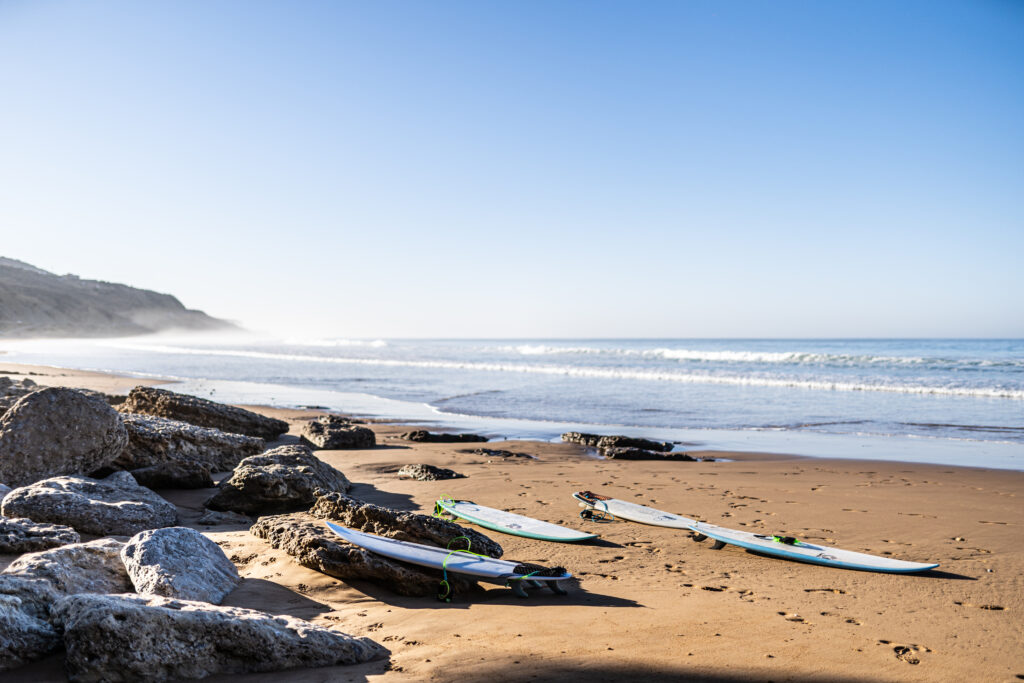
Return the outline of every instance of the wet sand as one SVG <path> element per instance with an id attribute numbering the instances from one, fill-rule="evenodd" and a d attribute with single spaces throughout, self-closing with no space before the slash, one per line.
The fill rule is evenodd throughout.
<path id="1" fill-rule="evenodd" d="M 580 545 L 554 544 L 484 531 L 504 546 L 506 559 L 564 566 L 577 576 L 567 597 L 536 591 L 525 601 L 494 585 L 444 604 L 428 598 L 404 598 L 371 584 L 343 582 L 304 568 L 239 527 L 198 527 L 195 523 L 211 490 L 159 492 L 178 506 L 182 521 L 220 542 L 246 580 L 224 603 L 290 615 L 377 640 L 392 650 L 390 662 L 279 673 L 211 677 L 211 681 L 543 680 L 1008 681 L 1024 678 L 1024 547 L 1024 473 L 1000 470 L 730 453 L 730 462 L 625 462 L 600 460 L 576 445 L 521 441 L 480 444 L 412 444 L 395 438 L 407 426 L 371 424 L 379 437 L 377 449 L 316 453 L 355 482 L 352 496 L 392 507 L 428 512 L 442 494 L 602 534 L 598 541 Z M 784 533 L 815 542 L 908 560 L 940 563 L 940 569 L 918 575 L 890 575 L 834 569 L 764 557 L 731 547 L 716 551 L 682 532 L 618 521 L 604 524 L 581 521 L 571 492 L 586 489 L 730 527 Z M 31 368 L 38 383 L 83 386 L 113 393 L 140 384 L 140 380 L 49 368 Z M 468 478 L 436 482 L 399 480 L 394 472 L 412 462 L 452 468 Z M 60 655 L 6 674 L 11 681 L 62 680 Z M 286 441 L 295 440 L 301 421 L 318 412 L 258 409 L 294 422 Z M 467 452 L 480 446 L 529 454 L 535 458 L 491 458 Z M 0 370 L 30 368 L 0 364 Z"/>

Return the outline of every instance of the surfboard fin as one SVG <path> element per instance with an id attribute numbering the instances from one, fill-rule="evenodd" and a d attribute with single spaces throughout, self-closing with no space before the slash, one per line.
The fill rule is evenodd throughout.
<path id="1" fill-rule="evenodd" d="M 518 580 L 510 582 L 510 587 L 516 596 L 522 598 L 527 598 L 529 597 L 524 588 L 521 581 Z"/>
<path id="2" fill-rule="evenodd" d="M 726 543 L 720 540 L 716 539 L 714 543 L 711 547 L 711 549 L 716 550 L 723 549 L 726 545 Z"/>

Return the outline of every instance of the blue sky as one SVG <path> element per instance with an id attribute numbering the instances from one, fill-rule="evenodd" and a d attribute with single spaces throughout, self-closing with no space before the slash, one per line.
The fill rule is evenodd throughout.
<path id="1" fill-rule="evenodd" d="M 359 337 L 1024 336 L 1024 3 L 990 0 L 911 2 L 229 2 L 36 2 L 0 1 L 0 253 L 41 267 L 175 293 L 184 303 L 262 330 Z"/>

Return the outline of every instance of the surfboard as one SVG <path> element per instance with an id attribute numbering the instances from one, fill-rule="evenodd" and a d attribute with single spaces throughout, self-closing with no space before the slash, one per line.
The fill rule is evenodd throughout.
<path id="1" fill-rule="evenodd" d="M 846 569 L 890 573 L 910 573 L 924 571 L 936 568 L 938 564 L 917 563 L 819 545 L 796 539 L 730 529 L 697 521 L 689 527 L 697 534 L 694 540 L 704 540 L 700 535 L 716 540 L 715 549 L 722 548 L 726 543 L 760 553 L 810 563 Z"/>
<path id="2" fill-rule="evenodd" d="M 435 505 L 452 515 L 489 529 L 504 533 L 533 539 L 556 542 L 577 542 L 597 538 L 597 534 L 584 532 L 509 512 L 487 507 L 468 501 L 454 501 L 440 498 Z"/>
<path id="3" fill-rule="evenodd" d="M 573 577 L 569 571 L 557 576 L 525 575 L 519 563 L 426 545 L 392 539 L 347 528 L 327 521 L 328 528 L 343 540 L 388 558 L 429 568 L 472 576 L 482 580 L 497 583 L 508 583 L 518 595 L 525 596 L 522 585 L 527 580 L 537 586 L 545 584 L 557 593 L 565 593 L 556 583 Z"/>
<path id="4" fill-rule="evenodd" d="M 601 512 L 609 513 L 615 517 L 639 523 L 670 528 L 689 530 L 695 520 L 634 503 L 612 498 L 587 491 L 581 491 L 572 494 L 575 499 L 579 501 L 582 507 Z"/>

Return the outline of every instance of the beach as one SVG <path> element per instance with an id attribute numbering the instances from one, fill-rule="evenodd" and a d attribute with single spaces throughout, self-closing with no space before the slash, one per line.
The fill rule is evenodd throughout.
<path id="1" fill-rule="evenodd" d="M 294 616 L 354 635 L 368 636 L 392 650 L 390 660 L 354 666 L 214 677 L 210 681 L 479 680 L 935 681 L 1024 679 L 1022 572 L 1024 565 L 1024 472 L 927 464 L 799 457 L 764 453 L 689 451 L 714 462 L 605 461 L 581 446 L 540 441 L 492 441 L 485 446 L 534 457 L 495 458 L 470 452 L 479 444 L 413 443 L 397 437 L 409 427 L 391 422 L 370 423 L 379 444 L 373 449 L 315 452 L 353 481 L 352 497 L 388 507 L 429 513 L 438 497 L 451 496 L 600 534 L 600 540 L 579 545 L 550 543 L 485 531 L 505 548 L 504 558 L 566 568 L 575 575 L 566 597 L 535 591 L 524 601 L 501 586 L 455 596 L 451 603 L 398 596 L 376 585 L 344 582 L 304 567 L 239 526 L 206 527 L 195 524 L 212 489 L 157 491 L 177 507 L 182 524 L 198 529 L 220 545 L 245 579 L 223 604 Z M 731 547 L 715 551 L 680 531 L 619 521 L 604 523 L 580 520 L 572 491 L 588 490 L 729 527 L 795 536 L 808 541 L 918 562 L 938 562 L 939 569 L 917 575 L 894 575 L 842 570 L 764 557 Z M 117 394 L 144 382 L 135 377 L 0 363 L 5 376 Z M 5 674 L 10 681 L 63 680 L 62 657 L 58 654 Z M 416 462 L 454 469 L 466 477 L 441 482 L 398 479 L 397 469 Z M 295 442 L 301 424 L 322 411 L 249 407 L 290 422 L 291 429 L 281 442 Z"/>

